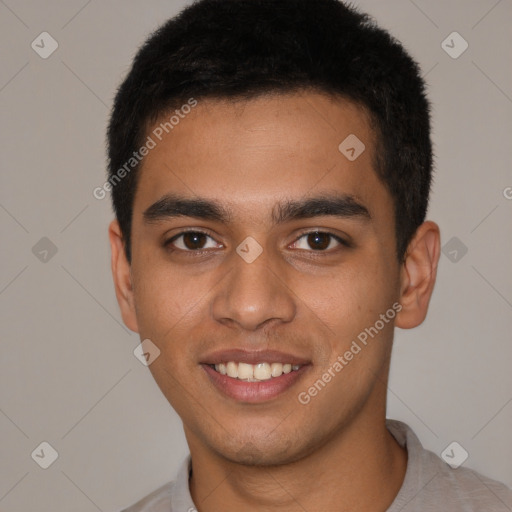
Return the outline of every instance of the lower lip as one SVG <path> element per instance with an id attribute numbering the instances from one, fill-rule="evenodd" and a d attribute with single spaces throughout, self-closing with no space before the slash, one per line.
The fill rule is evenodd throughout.
<path id="1" fill-rule="evenodd" d="M 221 374 L 206 364 L 201 364 L 203 368 L 213 384 L 224 394 L 238 401 L 252 403 L 256 403 L 270 400 L 275 398 L 287 391 L 304 373 L 307 369 L 309 365 L 303 365 L 298 370 L 260 382 L 248 382 L 227 376 Z"/>

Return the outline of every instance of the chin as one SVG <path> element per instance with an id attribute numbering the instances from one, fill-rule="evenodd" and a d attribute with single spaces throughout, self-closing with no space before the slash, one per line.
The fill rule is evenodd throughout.
<path id="1" fill-rule="evenodd" d="M 270 437 L 266 434 L 260 438 L 253 436 L 251 440 L 237 439 L 231 439 L 229 445 L 212 447 L 220 456 L 233 463 L 250 466 L 273 466 L 289 464 L 301 459 L 314 449 L 313 447 L 309 451 L 307 446 L 297 445 L 292 442 L 292 436 L 276 437 Z M 301 444 L 305 440 L 301 438 Z"/>

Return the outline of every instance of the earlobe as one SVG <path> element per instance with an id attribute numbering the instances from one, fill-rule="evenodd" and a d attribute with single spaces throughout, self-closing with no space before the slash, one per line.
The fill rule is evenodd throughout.
<path id="1" fill-rule="evenodd" d="M 409 245 L 401 271 L 401 287 L 400 302 L 403 308 L 396 317 L 395 326 L 405 329 L 416 327 L 422 323 L 426 316 L 430 299 L 434 288 L 440 252 L 440 235 L 439 226 L 430 220 L 419 226 Z"/>
<path id="2" fill-rule="evenodd" d="M 109 237 L 111 249 L 111 267 L 117 300 L 119 304 L 123 320 L 127 327 L 133 331 L 138 333 L 138 328 L 135 311 L 134 296 L 131 272 L 131 266 L 126 257 L 124 246 L 124 241 L 118 221 L 114 219 L 109 226 Z"/>

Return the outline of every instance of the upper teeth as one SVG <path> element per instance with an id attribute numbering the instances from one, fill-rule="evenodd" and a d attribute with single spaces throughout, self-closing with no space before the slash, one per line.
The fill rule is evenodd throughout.
<path id="1" fill-rule="evenodd" d="M 227 375 L 230 377 L 252 382 L 267 380 L 273 377 L 277 377 L 299 369 L 300 365 L 285 364 L 279 363 L 269 363 L 263 362 L 254 365 L 240 362 L 240 363 L 231 361 L 226 363 L 215 364 L 215 370 L 223 375 Z"/>

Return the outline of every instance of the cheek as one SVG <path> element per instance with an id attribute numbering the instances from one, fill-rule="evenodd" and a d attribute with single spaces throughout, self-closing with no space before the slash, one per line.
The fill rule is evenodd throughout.
<path id="1" fill-rule="evenodd" d="M 342 267 L 320 286 L 313 278 L 309 283 L 303 282 L 297 295 L 304 297 L 308 307 L 305 311 L 312 311 L 311 318 L 321 336 L 323 350 L 318 360 L 320 373 L 327 371 L 341 356 L 343 369 L 342 373 L 334 371 L 338 377 L 335 382 L 350 382 L 349 387 L 359 388 L 363 381 L 370 381 L 374 379 L 373 374 L 379 371 L 380 366 L 387 356 L 393 335 L 393 324 L 396 311 L 392 307 L 397 298 L 394 292 L 394 282 L 393 271 L 385 268 L 381 258 L 374 257 L 362 258 L 350 266 Z M 335 383 L 332 388 L 338 388 Z"/>
<path id="2" fill-rule="evenodd" d="M 138 277 L 135 282 L 135 303 L 140 335 L 143 339 L 148 338 L 160 348 L 160 356 L 150 367 L 156 381 L 168 397 L 184 394 L 180 383 L 189 382 L 193 373 L 197 371 L 197 340 L 204 336 L 204 330 L 208 322 L 209 306 L 213 298 L 219 278 L 210 272 L 194 275 L 173 269 L 165 262 L 152 261 L 148 258 L 144 260 L 144 264 L 134 268 L 134 275 Z"/>
<path id="3" fill-rule="evenodd" d="M 390 291 L 390 281 L 381 267 L 372 260 L 365 262 L 361 257 L 360 261 L 345 267 L 341 266 L 329 276 L 325 276 L 320 280 L 314 276 L 303 278 L 294 285 L 298 296 L 302 298 L 319 319 L 335 332 L 340 334 L 352 332 L 354 328 L 376 320 L 381 312 L 385 312 L 393 295 Z"/>
<path id="4" fill-rule="evenodd" d="M 187 277 L 182 273 L 175 270 L 171 270 L 170 266 L 150 258 L 143 258 L 140 265 L 134 264 L 133 271 L 134 277 L 134 295 L 140 331 L 142 336 L 160 338 L 164 337 L 180 322 L 196 315 L 202 307 L 203 301 L 208 299 L 204 295 L 207 290 L 206 285 L 198 279 Z"/>

